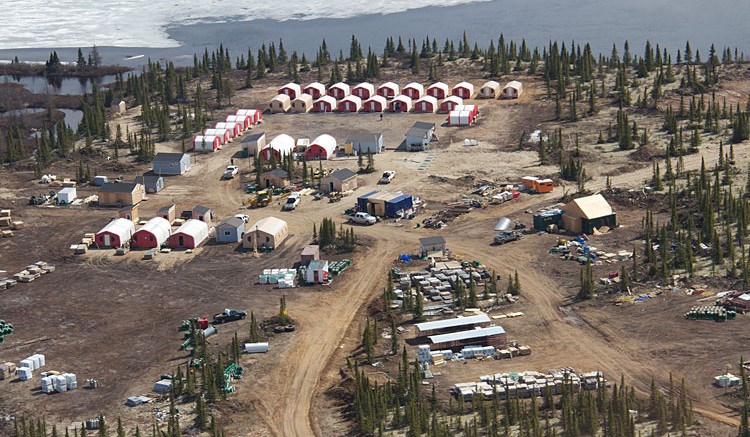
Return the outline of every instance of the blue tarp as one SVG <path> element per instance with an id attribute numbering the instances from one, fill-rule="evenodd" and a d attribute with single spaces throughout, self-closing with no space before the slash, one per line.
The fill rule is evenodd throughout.
<path id="1" fill-rule="evenodd" d="M 407 254 L 402 254 L 399 259 L 400 259 L 400 261 L 409 263 L 412 262 L 412 258 Z"/>

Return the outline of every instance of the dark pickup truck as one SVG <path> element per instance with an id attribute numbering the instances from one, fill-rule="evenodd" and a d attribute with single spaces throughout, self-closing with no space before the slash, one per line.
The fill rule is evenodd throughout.
<path id="1" fill-rule="evenodd" d="M 244 311 L 233 309 L 226 309 L 221 313 L 213 315 L 213 323 L 218 324 L 230 322 L 243 319 L 246 317 L 247 313 Z"/>

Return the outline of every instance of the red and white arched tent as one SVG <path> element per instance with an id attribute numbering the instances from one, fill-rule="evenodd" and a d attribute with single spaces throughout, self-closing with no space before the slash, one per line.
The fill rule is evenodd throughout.
<path id="1" fill-rule="evenodd" d="M 193 142 L 194 150 L 197 151 L 215 151 L 221 147 L 220 138 L 216 136 L 209 136 L 199 135 L 194 138 Z"/>
<path id="2" fill-rule="evenodd" d="M 444 99 L 448 96 L 451 95 L 450 88 L 448 85 L 442 82 L 436 82 L 428 87 L 426 94 L 433 97 L 437 99 Z"/>
<path id="3" fill-rule="evenodd" d="M 394 112 L 409 112 L 412 107 L 412 100 L 410 97 L 403 95 L 399 95 L 389 102 L 388 107 L 389 111 Z"/>
<path id="4" fill-rule="evenodd" d="M 350 95 L 350 88 L 348 84 L 340 82 L 329 87 L 327 94 L 332 97 L 338 100 Z"/>
<path id="5" fill-rule="evenodd" d="M 432 96 L 426 95 L 419 99 L 415 102 L 413 112 L 429 113 L 434 113 L 438 110 L 439 106 L 437 99 Z"/>
<path id="6" fill-rule="evenodd" d="M 241 116 L 246 116 L 250 117 L 250 123 L 251 125 L 260 123 L 262 120 L 262 111 L 258 109 L 239 109 L 236 111 L 236 115 Z"/>
<path id="7" fill-rule="evenodd" d="M 336 99 L 328 95 L 324 95 L 317 100 L 313 103 L 313 112 L 332 112 L 336 109 L 337 105 Z"/>
<path id="8" fill-rule="evenodd" d="M 402 90 L 402 94 L 409 97 L 414 100 L 421 98 L 424 94 L 424 87 L 421 83 L 413 82 L 406 85 Z"/>
<path id="9" fill-rule="evenodd" d="M 455 85 L 452 90 L 452 95 L 466 99 L 471 99 L 474 94 L 474 88 L 473 84 L 464 81 L 459 83 Z"/>
<path id="10" fill-rule="evenodd" d="M 242 131 L 242 128 L 239 123 L 233 122 L 219 122 L 215 124 L 215 128 L 220 129 L 226 129 L 230 131 L 232 138 L 239 136 Z"/>
<path id="11" fill-rule="evenodd" d="M 295 140 L 290 136 L 286 134 L 280 134 L 272 140 L 262 149 L 260 153 L 263 159 L 270 161 L 273 157 L 277 162 L 281 160 L 282 157 L 293 153 L 295 145 Z"/>
<path id="12" fill-rule="evenodd" d="M 320 159 L 322 160 L 329 159 L 334 156 L 337 145 L 335 138 L 327 134 L 323 134 L 314 139 L 305 151 L 305 158 L 309 160 L 314 159 Z"/>
<path id="13" fill-rule="evenodd" d="M 292 100 L 296 98 L 302 91 L 300 85 L 295 83 L 289 83 L 277 89 L 277 94 L 284 94 L 288 96 Z"/>
<path id="14" fill-rule="evenodd" d="M 169 222 L 162 217 L 154 217 L 133 234 L 131 241 L 131 247 L 140 248 L 159 248 L 163 244 L 167 242 L 171 233 L 171 226 Z"/>
<path id="15" fill-rule="evenodd" d="M 303 92 L 310 95 L 315 99 L 317 99 L 325 95 L 326 95 L 326 89 L 325 85 L 319 82 L 313 82 L 306 86 Z"/>
<path id="16" fill-rule="evenodd" d="M 362 100 L 358 97 L 353 95 L 349 95 L 340 101 L 337 106 L 337 111 L 342 112 L 359 112 L 362 106 Z"/>
<path id="17" fill-rule="evenodd" d="M 387 99 L 391 99 L 396 97 L 399 93 L 399 85 L 393 82 L 386 82 L 378 87 L 377 94 L 386 98 Z"/>
<path id="18" fill-rule="evenodd" d="M 440 112 L 444 112 L 446 113 L 452 111 L 458 105 L 463 105 L 463 99 L 459 97 L 455 96 L 448 96 L 440 103 L 439 110 Z"/>
<path id="19" fill-rule="evenodd" d="M 364 102 L 363 111 L 368 112 L 384 112 L 387 108 L 388 103 L 385 97 L 378 95 L 376 95 L 371 97 L 371 98 Z"/>
<path id="20" fill-rule="evenodd" d="M 95 235 L 95 241 L 98 247 L 110 247 L 114 248 L 119 247 L 129 242 L 135 230 L 134 224 L 131 220 L 123 218 L 118 218 L 111 221 Z"/>
<path id="21" fill-rule="evenodd" d="M 243 130 L 250 129 L 252 122 L 252 117 L 247 115 L 228 115 L 225 120 L 227 122 L 234 122 L 239 123 Z"/>
<path id="22" fill-rule="evenodd" d="M 204 136 L 217 136 L 220 140 L 220 145 L 225 144 L 231 141 L 231 134 L 228 129 L 218 128 L 214 128 L 210 129 L 206 129 L 204 132 Z"/>
<path id="23" fill-rule="evenodd" d="M 375 94 L 375 89 L 373 84 L 366 82 L 364 82 L 359 84 L 352 89 L 352 94 L 362 99 L 363 101 L 368 99 Z"/>

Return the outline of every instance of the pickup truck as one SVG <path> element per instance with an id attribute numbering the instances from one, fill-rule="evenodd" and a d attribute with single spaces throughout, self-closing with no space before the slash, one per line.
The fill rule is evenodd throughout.
<path id="1" fill-rule="evenodd" d="M 290 194 L 290 195 L 287 199 L 286 203 L 283 206 L 283 210 L 290 211 L 295 209 L 299 204 L 301 200 L 301 196 L 300 196 L 299 192 L 294 192 Z"/>
<path id="2" fill-rule="evenodd" d="M 223 174 L 222 178 L 225 179 L 230 179 L 234 178 L 234 176 L 238 174 L 238 167 L 234 165 L 229 165 L 231 166 L 227 166 Z"/>
<path id="3" fill-rule="evenodd" d="M 219 324 L 243 319 L 246 317 L 247 313 L 244 311 L 233 309 L 226 309 L 221 313 L 213 315 L 213 324 Z"/>
<path id="4" fill-rule="evenodd" d="M 520 239 L 520 234 L 515 231 L 503 231 L 494 237 L 493 243 L 500 245 L 509 242 L 515 241 Z"/>
<path id="5" fill-rule="evenodd" d="M 364 212 L 356 212 L 358 213 L 348 215 L 348 221 L 352 223 L 367 225 L 374 225 L 377 221 L 376 217 Z"/>
<path id="6" fill-rule="evenodd" d="M 380 184 L 388 184 L 395 178 L 396 172 L 394 171 L 385 171 L 381 177 L 379 181 Z"/>

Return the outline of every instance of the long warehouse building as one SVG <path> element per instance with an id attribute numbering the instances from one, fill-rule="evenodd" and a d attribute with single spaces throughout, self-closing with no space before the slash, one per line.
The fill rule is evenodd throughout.
<path id="1" fill-rule="evenodd" d="M 452 333 L 429 336 L 428 339 L 435 349 L 457 349 L 469 345 L 474 345 L 481 344 L 485 346 L 492 346 L 498 348 L 504 348 L 506 345 L 506 334 L 504 329 L 498 325 L 489 327 Z"/>
<path id="2" fill-rule="evenodd" d="M 457 331 L 464 330 L 468 327 L 474 327 L 478 325 L 482 325 L 490 322 L 489 316 L 485 314 L 476 315 L 467 317 L 460 317 L 448 319 L 419 323 L 415 325 L 419 333 L 425 334 L 430 333 L 436 334 L 453 332 Z"/>

